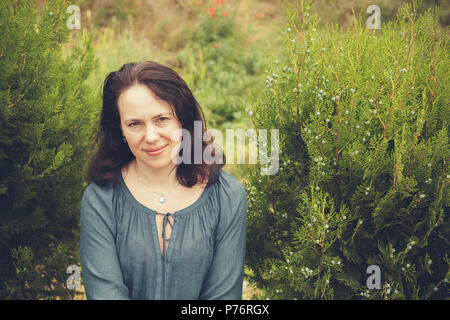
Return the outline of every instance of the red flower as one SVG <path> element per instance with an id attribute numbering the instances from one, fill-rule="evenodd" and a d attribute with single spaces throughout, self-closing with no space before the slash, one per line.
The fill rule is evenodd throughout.
<path id="1" fill-rule="evenodd" d="M 256 18 L 261 19 L 263 16 L 263 14 L 261 13 L 257 13 L 256 16 Z"/>
<path id="2" fill-rule="evenodd" d="M 220 5 L 221 4 L 225 4 L 225 1 L 223 0 L 215 0 L 214 3 L 216 6 Z"/>
<path id="3" fill-rule="evenodd" d="M 229 16 L 229 12 L 228 11 L 224 11 L 223 13 L 224 17 L 225 17 Z"/>
<path id="4" fill-rule="evenodd" d="M 212 7 L 211 6 L 208 10 L 208 12 L 211 16 L 211 18 L 214 18 L 215 16 L 215 9 Z"/>
<path id="5" fill-rule="evenodd" d="M 201 3 L 199 0 L 196 0 L 195 3 L 195 5 L 199 6 Z"/>

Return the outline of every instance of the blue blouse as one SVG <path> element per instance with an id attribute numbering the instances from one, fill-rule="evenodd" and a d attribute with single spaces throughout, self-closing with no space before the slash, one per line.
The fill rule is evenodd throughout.
<path id="1" fill-rule="evenodd" d="M 136 200 L 126 185 L 119 170 L 119 182 L 115 187 L 111 183 L 103 188 L 92 182 L 84 191 L 81 207 L 81 231 L 80 248 L 83 280 L 87 299 L 151 299 L 162 300 L 231 299 L 236 300 L 241 299 L 244 269 L 247 206 L 245 189 L 239 181 L 228 172 L 221 170 L 219 179 L 213 184 L 205 188 L 200 197 L 193 204 L 170 215 L 174 218 L 173 226 L 167 250 L 164 239 L 162 255 L 158 238 L 155 216 L 159 213 L 145 206 Z M 163 240 L 168 219 L 168 213 L 163 219 Z"/>

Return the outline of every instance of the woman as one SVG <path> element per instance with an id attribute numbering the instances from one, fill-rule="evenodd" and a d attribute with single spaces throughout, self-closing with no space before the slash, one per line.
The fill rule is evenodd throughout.
<path id="1" fill-rule="evenodd" d="M 97 150 L 89 165 L 89 184 L 83 195 L 81 209 L 81 253 L 82 273 L 87 299 L 241 299 L 245 253 L 246 212 L 247 208 L 245 189 L 239 181 L 223 169 L 225 158 L 221 152 L 222 163 L 208 165 L 203 160 L 194 162 L 194 155 L 179 146 L 188 143 L 194 147 L 194 139 L 201 139 L 202 152 L 208 146 L 201 137 L 194 137 L 194 121 L 202 121 L 202 134 L 207 130 L 202 110 L 186 84 L 176 72 L 155 62 L 126 63 L 119 71 L 110 73 L 105 80 L 103 90 L 103 105 L 98 135 L 92 148 Z M 174 139 L 174 132 L 186 129 L 191 134 Z M 176 155 L 191 160 L 178 163 L 174 160 Z"/>

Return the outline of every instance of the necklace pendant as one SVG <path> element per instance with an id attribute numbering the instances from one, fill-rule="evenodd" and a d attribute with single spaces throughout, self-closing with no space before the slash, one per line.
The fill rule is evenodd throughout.
<path id="1" fill-rule="evenodd" d="M 165 198 L 166 197 L 162 196 L 160 198 L 160 203 L 164 203 L 165 202 Z"/>

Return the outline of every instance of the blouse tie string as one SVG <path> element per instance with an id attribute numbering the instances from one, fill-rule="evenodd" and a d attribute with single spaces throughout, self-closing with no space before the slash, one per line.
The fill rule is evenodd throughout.
<path id="1" fill-rule="evenodd" d="M 164 214 L 160 213 L 156 213 L 164 215 L 163 222 L 162 236 L 163 242 L 163 261 L 164 259 L 163 266 L 163 281 L 164 285 L 163 290 L 163 297 L 165 300 L 166 296 L 166 289 L 167 285 L 165 269 L 165 263 L 167 258 L 166 255 L 166 241 L 170 241 L 170 238 L 166 239 L 166 227 L 167 223 L 169 223 L 173 232 L 173 225 L 169 219 L 168 220 L 169 216 L 173 216 L 173 214 L 169 213 Z"/>
<path id="2" fill-rule="evenodd" d="M 171 221 L 168 219 L 170 215 L 171 216 L 173 217 L 173 214 L 171 213 L 161 214 L 163 213 L 156 213 L 159 214 L 164 215 L 163 222 L 162 236 L 163 242 L 163 256 L 165 259 L 166 255 L 166 241 L 170 241 L 170 238 L 166 238 L 166 226 L 168 222 L 170 226 L 173 231 L 173 225 Z"/>

